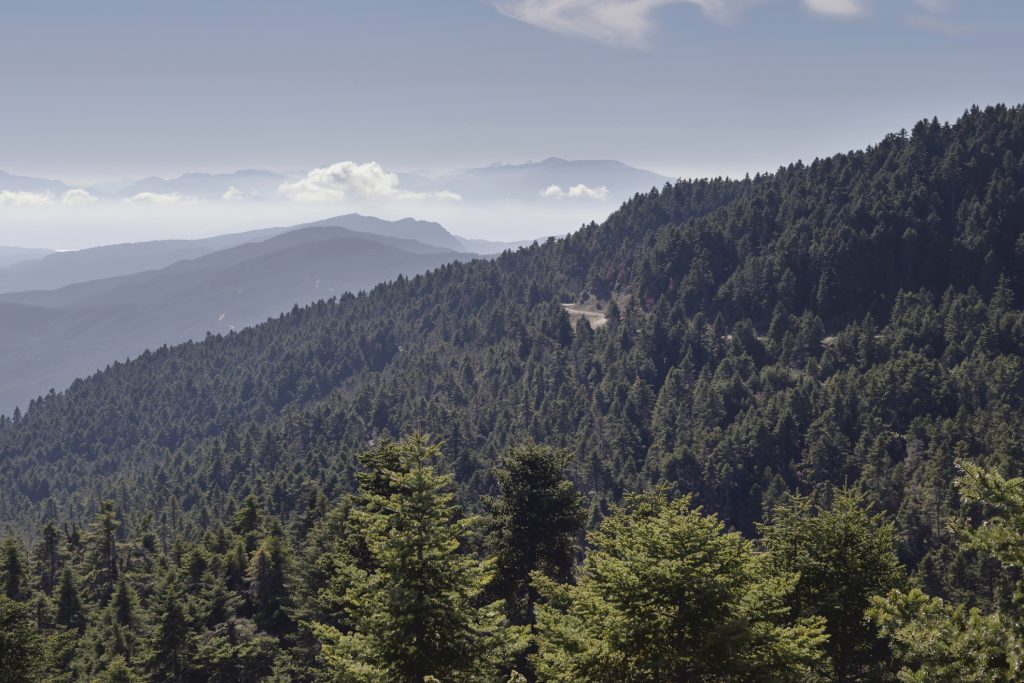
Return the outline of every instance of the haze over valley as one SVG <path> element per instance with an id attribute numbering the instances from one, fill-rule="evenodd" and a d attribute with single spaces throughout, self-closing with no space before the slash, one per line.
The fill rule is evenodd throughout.
<path id="1" fill-rule="evenodd" d="M 890 683 L 1019 681 L 1024 667 L 1024 106 L 1024 3 L 1013 0 L 375 0 L 368 2 L 54 0 L 6 4 L 0 33 L 0 683 Z"/>

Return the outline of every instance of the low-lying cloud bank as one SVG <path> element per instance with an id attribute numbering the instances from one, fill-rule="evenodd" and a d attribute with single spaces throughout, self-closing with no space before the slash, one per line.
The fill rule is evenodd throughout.
<path id="1" fill-rule="evenodd" d="M 73 205 L 89 204 L 98 201 L 98 198 L 91 194 L 86 190 L 77 188 L 68 190 L 59 195 L 49 192 L 38 192 L 22 191 L 0 190 L 0 207 L 8 206 L 19 207 L 46 206 L 56 204 Z"/>

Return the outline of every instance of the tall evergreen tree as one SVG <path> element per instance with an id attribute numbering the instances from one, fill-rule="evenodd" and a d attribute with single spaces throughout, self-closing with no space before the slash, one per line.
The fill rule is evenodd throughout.
<path id="1" fill-rule="evenodd" d="M 0 577 L 2 577 L 4 594 L 7 598 L 18 601 L 27 600 L 29 587 L 27 568 L 18 543 L 14 538 L 7 538 L 0 549 Z"/>
<path id="2" fill-rule="evenodd" d="M 396 444 L 385 444 L 364 461 L 376 466 L 363 481 L 373 482 L 369 490 L 393 493 L 365 493 L 364 506 L 354 513 L 365 533 L 374 566 L 372 571 L 357 570 L 344 598 L 350 609 L 352 631 L 344 632 L 321 623 L 314 627 L 322 642 L 322 657 L 339 681 L 420 682 L 431 676 L 444 681 L 497 680 L 501 664 L 510 660 L 516 648 L 523 646 L 517 630 L 506 627 L 500 602 L 480 606 L 478 602 L 490 577 L 493 562 L 482 564 L 459 549 L 475 519 L 460 518 L 450 490 L 452 477 L 435 473 L 433 464 L 439 455 L 438 447 L 429 445 L 425 437 L 415 436 Z"/>
<path id="3" fill-rule="evenodd" d="M 33 618 L 27 605 L 15 601 L 5 596 L 0 595 L 0 681 L 7 683 L 34 683 L 39 680 L 38 676 L 43 664 L 44 645 L 36 630 Z"/>
<path id="4" fill-rule="evenodd" d="M 614 682 L 684 681 L 806 680 L 818 661 L 824 637 L 824 620 L 819 617 L 792 618 L 786 602 L 796 583 L 796 575 L 771 575 L 750 544 L 735 533 L 724 533 L 722 522 L 691 507 L 688 497 L 673 501 L 654 494 L 631 499 L 627 507 L 616 509 L 589 538 L 590 547 L 577 585 L 560 585 L 538 578 L 548 602 L 537 607 L 540 650 L 535 660 L 539 680 Z"/>
<path id="5" fill-rule="evenodd" d="M 152 632 L 150 636 L 148 666 L 159 680 L 176 683 L 187 680 L 190 669 L 191 658 L 194 650 L 194 640 L 185 606 L 185 596 L 175 580 L 168 579 L 154 605 L 154 613 L 152 617 Z"/>
<path id="6" fill-rule="evenodd" d="M 56 586 L 62 565 L 62 560 L 60 544 L 60 535 L 52 519 L 45 524 L 40 534 L 40 538 L 34 553 L 35 571 L 39 588 L 47 595 L 51 595 Z"/>
<path id="7" fill-rule="evenodd" d="M 835 677 L 842 681 L 875 680 L 885 677 L 889 651 L 875 628 L 864 616 L 872 597 L 906 586 L 905 570 L 895 552 L 896 542 L 894 524 L 868 511 L 865 496 L 852 490 L 844 489 L 837 492 L 830 506 L 822 506 L 809 497 L 793 497 L 773 510 L 771 524 L 759 526 L 770 565 L 777 573 L 792 573 L 800 576 L 788 601 L 799 616 L 824 616 L 829 639 L 825 646 Z"/>
<path id="8" fill-rule="evenodd" d="M 569 452 L 537 445 L 514 446 L 503 454 L 495 473 L 499 488 L 499 496 L 491 502 L 492 539 L 496 562 L 496 572 L 493 585 L 498 596 L 504 599 L 514 622 L 521 624 L 533 623 L 533 608 L 537 595 L 530 576 L 535 572 L 559 582 L 568 582 L 572 576 L 579 531 L 584 521 L 581 498 L 572 483 L 565 478 L 565 470 L 572 457 Z"/>
<path id="9" fill-rule="evenodd" d="M 70 567 L 65 567 L 61 575 L 56 591 L 56 614 L 55 619 L 56 623 L 69 629 L 83 630 L 85 623 L 85 617 L 76 579 Z"/>
<path id="10" fill-rule="evenodd" d="M 104 500 L 91 526 L 83 539 L 86 555 L 86 563 L 85 586 L 89 595 L 104 604 L 114 592 L 119 573 L 119 559 L 117 541 L 117 533 L 119 525 L 112 500 Z"/>

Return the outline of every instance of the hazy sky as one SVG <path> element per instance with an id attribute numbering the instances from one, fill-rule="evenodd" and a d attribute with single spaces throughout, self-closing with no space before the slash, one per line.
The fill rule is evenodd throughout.
<path id="1" fill-rule="evenodd" d="M 765 169 L 793 159 L 849 149 L 926 115 L 954 117 L 972 103 L 1018 102 L 1024 91 L 1024 3 L 1019 0 L 415 0 L 218 0 L 159 2 L 133 0 L 42 0 L 6 3 L 0 23 L 0 81 L 3 85 L 0 170 L 86 181 L 123 175 L 173 174 L 189 170 L 232 170 L 243 167 L 306 168 L 351 159 L 411 170 L 546 157 L 615 158 L 673 175 Z"/>
<path id="2" fill-rule="evenodd" d="M 88 184 L 99 180 L 245 168 L 303 171 L 340 162 L 379 162 L 386 170 L 449 169 L 548 157 L 613 158 L 673 176 L 744 173 L 863 146 L 926 115 L 952 119 L 973 103 L 1020 102 L 1024 87 L 1024 0 L 289 0 L 174 0 L 36 0 L 6 3 L 0 22 L 0 170 Z M 15 222 L 0 209 L 0 232 Z"/>

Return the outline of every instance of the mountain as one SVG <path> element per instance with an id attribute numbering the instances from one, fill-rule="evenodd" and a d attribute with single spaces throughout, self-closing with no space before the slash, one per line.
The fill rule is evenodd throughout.
<path id="1" fill-rule="evenodd" d="M 416 220 L 409 218 L 394 222 L 356 214 L 350 214 L 294 226 L 269 228 L 191 240 L 166 240 L 110 245 L 73 251 L 48 253 L 41 258 L 14 263 L 7 267 L 0 267 L 0 294 L 36 290 L 50 290 L 74 284 L 163 268 L 178 261 L 192 259 L 247 243 L 261 241 L 305 227 L 332 226 L 388 237 L 413 240 L 448 250 L 469 253 L 497 253 L 523 244 L 467 240 L 454 236 L 437 223 Z M 4 257 L 0 250 L 0 264 Z"/>
<path id="2" fill-rule="evenodd" d="M 415 174 L 399 174 L 402 188 L 412 191 L 452 191 L 471 201 L 521 200 L 536 201 L 554 201 L 554 197 L 542 197 L 543 193 L 553 185 L 568 193 L 572 187 L 583 185 L 595 192 L 606 187 L 608 198 L 616 200 L 663 185 L 671 179 L 652 172 L 636 168 L 615 160 L 568 160 L 552 157 L 539 162 L 530 162 L 522 164 L 495 164 L 431 178 Z"/>
<path id="3" fill-rule="evenodd" d="M 926 119 L 867 148 L 749 178 L 682 181 L 632 197 L 600 224 L 497 257 L 460 262 L 303 307 L 241 331 L 144 353 L 40 399 L 0 422 L 0 520 L 35 543 L 33 573 L 18 539 L 5 543 L 5 614 L 26 628 L 53 612 L 56 632 L 80 633 L 76 663 L 99 671 L 97 643 L 168 642 L 190 671 L 314 680 L 326 662 L 356 679 L 392 664 L 376 647 L 408 622 L 410 599 L 446 597 L 439 624 L 484 623 L 476 610 L 500 593 L 519 600 L 504 617 L 529 619 L 531 586 L 539 591 L 536 669 L 544 678 L 678 680 L 691 678 L 817 680 L 1011 680 L 1020 635 L 1019 570 L 1024 500 L 1024 375 L 1024 107 L 972 108 L 952 125 Z M 443 258 L 452 252 L 317 226 L 242 248 L 246 255 L 178 273 L 211 299 L 231 300 L 216 274 L 257 278 L 283 270 L 294 247 L 304 265 L 339 241 L 327 269 L 335 275 L 366 261 L 363 248 L 420 250 L 411 255 Z M 6 339 L 60 317 L 43 293 L 0 301 L 18 323 L 0 327 Z M 542 582 L 515 561 L 534 548 L 565 561 Z M 495 681 L 520 663 L 510 648 L 495 648 Z M 93 283 L 108 301 L 131 300 L 131 293 Z M 584 548 L 576 544 L 579 524 L 595 531 Z M 440 454 L 422 438 L 391 440 L 415 432 L 431 434 Z M 476 633 L 500 633 L 500 613 Z M 167 286 L 157 276 L 130 289 Z M 141 672 L 161 664 L 132 656 Z M 90 335 L 91 317 L 69 335 Z M 502 586 L 512 570 L 526 583 Z M 505 571 L 484 589 L 483 574 Z"/>
<path id="4" fill-rule="evenodd" d="M 79 250 L 50 253 L 41 258 L 16 263 L 0 268 L 0 293 L 4 293 L 40 289 L 54 289 L 75 283 L 123 275 L 165 267 L 177 261 L 195 258 L 244 243 L 268 238 L 292 229 L 283 227 L 259 230 L 194 240 L 166 240 L 110 245 Z"/>
<path id="5" fill-rule="evenodd" d="M 268 319 L 295 306 L 353 291 L 358 291 L 402 274 L 412 275 L 467 255 L 412 241 L 362 233 L 335 227 L 309 227 L 292 230 L 267 240 L 239 245 L 157 270 L 77 284 L 55 290 L 0 294 L 0 401 L 10 408 L 54 387 L 61 387 L 114 361 L 139 354 L 148 349 L 205 337 L 208 332 L 225 333 Z"/>
<path id="6" fill-rule="evenodd" d="M 158 510 L 193 486 L 184 471 L 157 487 L 171 454 L 203 472 L 208 445 L 231 428 L 267 430 L 287 452 L 296 438 L 305 444 L 261 474 L 282 483 L 285 513 L 300 502 L 308 480 L 274 468 L 304 468 L 331 453 L 331 491 L 348 485 L 354 454 L 378 434 L 422 428 L 446 440 L 468 490 L 487 489 L 487 462 L 511 439 L 529 436 L 568 446 L 578 455 L 572 470 L 587 489 L 612 497 L 654 479 L 682 486 L 739 528 L 750 528 L 770 490 L 865 479 L 882 509 L 903 515 L 908 557 L 919 557 L 935 531 L 904 496 L 910 463 L 936 464 L 966 437 L 978 454 L 1014 454 L 1024 438 L 1024 394 L 1012 379 L 1024 358 L 1018 303 L 1024 294 L 1021 239 L 1024 138 L 1024 110 L 996 108 L 973 111 L 952 126 L 926 122 L 859 152 L 793 165 L 746 180 L 687 181 L 631 199 L 610 217 L 566 238 L 484 261 L 442 266 L 428 275 L 304 308 L 251 330 L 146 354 L 36 403 L 26 415 L 0 429 L 3 518 L 24 523 L 41 517 L 48 500 L 81 505 L 128 488 Z M 605 326 L 572 326 L 558 302 L 591 302 L 605 315 Z M 236 496 L 254 481 L 239 474 L 211 496 Z M 87 426 L 116 411 L 99 433 Z M 948 469 L 929 474 L 948 484 Z"/>
<path id="7" fill-rule="evenodd" d="M 496 254 L 507 250 L 529 245 L 533 241 L 506 242 L 464 238 L 450 233 L 438 223 L 407 218 L 394 221 L 385 220 L 353 213 L 304 224 L 303 227 L 320 226 L 343 226 L 350 229 L 379 235 L 412 240 L 454 251 L 482 254 Z"/>
<path id="8" fill-rule="evenodd" d="M 61 181 L 15 175 L 0 171 L 0 191 L 7 191 L 24 192 L 60 194 L 72 188 Z"/>
<path id="9" fill-rule="evenodd" d="M 129 198 L 141 193 L 172 194 L 203 198 L 218 198 L 246 197 L 275 198 L 280 184 L 286 181 L 289 177 L 270 171 L 252 169 L 220 174 L 198 173 L 187 173 L 171 179 L 166 179 L 154 176 L 139 180 L 125 187 L 120 188 L 116 196 Z"/>
<path id="10" fill-rule="evenodd" d="M 439 223 L 406 218 L 396 221 L 388 221 L 377 218 L 353 213 L 304 224 L 303 227 L 329 226 L 343 226 L 352 230 L 389 237 L 413 240 L 453 251 L 464 251 L 461 240 L 448 232 Z"/>
<path id="11" fill-rule="evenodd" d="M 0 246 L 0 268 L 6 267 L 21 262 L 36 260 L 54 252 L 48 249 L 34 248 L 10 247 Z"/>

